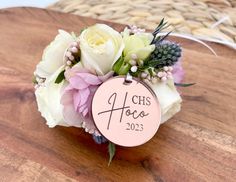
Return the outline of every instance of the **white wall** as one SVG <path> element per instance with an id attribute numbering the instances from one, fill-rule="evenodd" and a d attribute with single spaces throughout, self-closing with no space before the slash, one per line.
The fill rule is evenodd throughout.
<path id="1" fill-rule="evenodd" d="M 42 8 L 47 6 L 57 1 L 58 0 L 0 0 L 0 8 L 14 7 L 21 6 L 25 6 L 40 7 Z"/>

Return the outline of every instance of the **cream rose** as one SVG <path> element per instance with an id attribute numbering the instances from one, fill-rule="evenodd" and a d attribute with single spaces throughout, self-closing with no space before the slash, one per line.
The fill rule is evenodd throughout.
<path id="1" fill-rule="evenodd" d="M 150 54 L 150 53 L 154 51 L 155 47 L 155 45 L 154 44 L 150 44 L 154 37 L 153 36 L 151 33 L 139 33 L 132 35 L 130 35 L 128 30 L 127 28 L 122 33 L 123 35 L 123 39 L 125 44 L 124 53 L 124 59 L 126 62 L 130 60 L 131 59 L 131 55 L 134 54 L 141 60 L 145 60 Z"/>
<path id="2" fill-rule="evenodd" d="M 122 37 L 119 32 L 116 31 L 110 27 L 104 24 L 97 24 L 95 25 L 90 27 L 84 30 L 81 34 L 79 39 L 80 41 L 81 57 L 81 61 L 84 67 L 100 75 L 103 75 L 107 73 L 112 70 L 112 68 L 113 64 L 117 61 L 122 54 L 123 48 L 124 50 L 124 44 L 122 38 Z"/>
<path id="3" fill-rule="evenodd" d="M 77 41 L 75 40 L 77 39 L 70 34 L 69 33 L 62 30 L 59 30 L 59 34 L 56 36 L 55 40 L 50 43 L 50 45 L 45 48 L 42 58 L 42 60 L 36 67 L 35 74 L 39 76 L 47 79 L 48 78 L 57 70 L 63 65 L 64 65 L 63 60 L 64 54 L 66 50 L 73 41 Z"/>
<path id="4" fill-rule="evenodd" d="M 63 109 L 62 105 L 60 104 L 61 94 L 61 90 L 68 84 L 64 81 L 59 84 L 55 84 L 55 81 L 59 73 L 63 70 L 63 66 L 61 66 L 54 74 L 45 81 L 45 86 L 40 86 L 40 87 L 36 89 L 35 94 L 38 106 L 38 110 L 42 113 L 40 114 L 46 119 L 48 127 L 54 127 L 57 125 L 67 126 L 65 122 L 64 121 L 62 109 Z"/>
<path id="5" fill-rule="evenodd" d="M 179 112 L 181 108 L 181 104 L 182 100 L 174 85 L 174 84 L 173 80 L 169 80 L 166 82 L 159 82 L 155 84 L 148 83 L 153 90 L 157 96 L 158 99 L 160 103 L 161 109 L 161 115 L 162 113 L 161 119 L 161 123 L 163 123 L 169 119 L 178 112 Z"/>

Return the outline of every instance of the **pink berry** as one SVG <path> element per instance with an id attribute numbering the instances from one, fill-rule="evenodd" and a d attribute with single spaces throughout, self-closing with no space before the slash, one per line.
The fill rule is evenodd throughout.
<path id="1" fill-rule="evenodd" d="M 78 48 L 76 47 L 72 47 L 71 50 L 72 53 L 77 53 L 78 52 Z"/>
<path id="2" fill-rule="evenodd" d="M 140 33 L 143 33 L 147 30 L 144 29 L 139 29 Z"/>
<path id="3" fill-rule="evenodd" d="M 66 63 L 67 65 L 71 65 L 73 63 L 71 61 L 67 61 Z"/>
<path id="4" fill-rule="evenodd" d="M 134 54 L 131 54 L 131 59 L 136 60 L 138 58 L 136 54 L 132 53 Z"/>
<path id="5" fill-rule="evenodd" d="M 135 73 L 136 72 L 137 72 L 138 67 L 136 66 L 132 66 L 131 68 L 131 72 Z"/>
<path id="6" fill-rule="evenodd" d="M 157 83 L 158 80 L 157 77 L 152 77 L 151 81 L 153 84 Z"/>
<path id="7" fill-rule="evenodd" d="M 36 89 L 38 89 L 40 86 L 38 84 L 33 87 Z"/>
<path id="8" fill-rule="evenodd" d="M 170 69 L 166 66 L 163 67 L 164 71 L 168 71 Z"/>
<path id="9" fill-rule="evenodd" d="M 135 64 L 136 66 L 136 61 L 135 60 L 131 60 L 129 61 L 130 65 L 134 66 Z"/>
<path id="10" fill-rule="evenodd" d="M 139 31 L 137 29 L 133 29 L 132 32 L 133 33 L 135 34 Z"/>
<path id="11" fill-rule="evenodd" d="M 142 72 L 141 74 L 141 78 L 145 78 L 149 75 L 145 72 Z"/>
<path id="12" fill-rule="evenodd" d="M 163 82 L 167 80 L 167 77 L 163 77 L 162 76 L 161 81 L 163 81 Z"/>
<path id="13" fill-rule="evenodd" d="M 68 58 L 65 54 L 64 61 L 64 62 L 68 61 Z"/>
<path id="14" fill-rule="evenodd" d="M 169 71 L 168 70 L 167 75 L 171 75 L 173 74 Z"/>
<path id="15" fill-rule="evenodd" d="M 76 42 L 74 42 L 70 45 L 72 45 L 72 47 L 77 47 L 78 43 Z"/>
<path id="16" fill-rule="evenodd" d="M 173 71 L 173 67 L 169 66 L 168 69 L 170 72 Z"/>
<path id="17" fill-rule="evenodd" d="M 67 51 L 65 55 L 67 56 L 65 57 L 69 57 L 73 54 L 69 51 Z"/>
<path id="18" fill-rule="evenodd" d="M 163 72 L 158 72 L 157 75 L 159 78 L 163 77 Z"/>
<path id="19" fill-rule="evenodd" d="M 72 61 L 74 60 L 74 56 L 72 55 L 68 57 L 70 58 L 69 59 Z"/>

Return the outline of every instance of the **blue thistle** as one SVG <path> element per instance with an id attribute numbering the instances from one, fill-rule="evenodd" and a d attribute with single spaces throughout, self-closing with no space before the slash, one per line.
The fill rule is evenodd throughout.
<path id="1" fill-rule="evenodd" d="M 105 137 L 101 136 L 99 136 L 93 135 L 93 137 L 94 141 L 98 144 L 106 143 L 108 141 Z"/>
<path id="2" fill-rule="evenodd" d="M 181 51 L 182 53 L 181 47 L 177 44 L 176 43 L 164 40 L 159 43 L 154 46 L 156 46 L 154 51 L 151 54 L 148 59 L 147 64 L 149 66 L 154 67 L 158 69 L 162 68 L 165 66 L 171 66 L 175 64 L 181 56 Z"/>

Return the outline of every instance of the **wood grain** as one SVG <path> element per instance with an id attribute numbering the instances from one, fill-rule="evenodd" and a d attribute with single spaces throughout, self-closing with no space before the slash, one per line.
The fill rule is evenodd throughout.
<path id="1" fill-rule="evenodd" d="M 184 40 L 174 39 L 181 42 L 184 48 L 183 64 L 186 70 L 186 82 L 197 82 L 195 86 L 188 88 L 180 89 L 184 100 L 182 110 L 167 123 L 162 125 L 153 139 L 149 142 L 139 147 L 131 148 L 118 147 L 116 156 L 110 167 L 107 166 L 107 145 L 96 145 L 90 135 L 77 128 L 58 127 L 50 129 L 45 125 L 45 121 L 37 110 L 34 93 L 34 89 L 31 80 L 35 65 L 39 62 L 44 48 L 54 37 L 57 33 L 57 29 L 61 28 L 70 31 L 80 32 L 82 28 L 100 21 L 92 19 L 40 9 L 30 8 L 16 8 L 0 10 L 0 38 L 1 42 L 0 51 L 0 159 L 0 182 L 34 181 L 142 181 L 235 181 L 236 173 L 236 63 L 236 51 L 215 44 L 211 44 L 217 51 L 218 57 L 211 55 L 208 50 L 195 43 Z M 118 30 L 123 29 L 122 25 L 111 23 L 107 23 Z"/>

